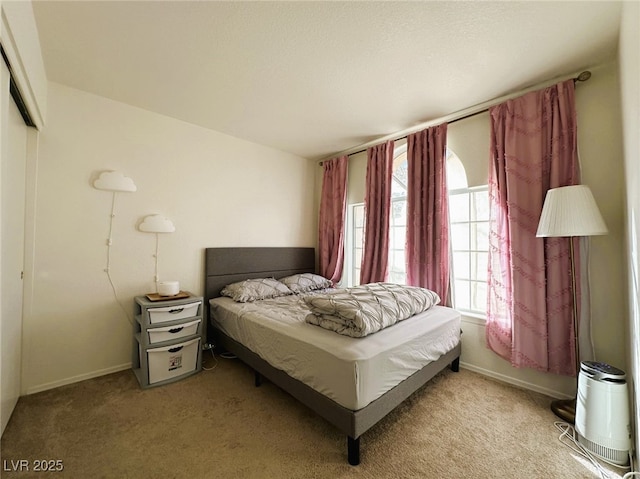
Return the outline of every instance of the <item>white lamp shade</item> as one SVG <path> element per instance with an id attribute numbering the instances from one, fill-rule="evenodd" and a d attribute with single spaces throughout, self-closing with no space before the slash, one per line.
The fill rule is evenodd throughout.
<path id="1" fill-rule="evenodd" d="M 171 220 L 161 215 L 158 214 L 154 215 L 149 215 L 145 217 L 139 225 L 138 229 L 143 232 L 156 233 L 171 233 L 175 232 L 175 226 Z"/>
<path id="2" fill-rule="evenodd" d="M 125 176 L 121 173 L 116 171 L 103 171 L 92 185 L 97 189 L 118 192 L 134 192 L 137 190 L 136 186 L 131 178 Z"/>
<path id="3" fill-rule="evenodd" d="M 545 199 L 536 235 L 538 237 L 567 237 L 601 235 L 609 233 L 589 187 L 585 185 L 572 185 L 548 190 Z"/>

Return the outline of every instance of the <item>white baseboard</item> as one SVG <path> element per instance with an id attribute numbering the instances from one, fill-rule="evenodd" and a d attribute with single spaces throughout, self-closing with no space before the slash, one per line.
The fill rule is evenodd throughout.
<path id="1" fill-rule="evenodd" d="M 26 390 L 26 395 L 34 394 L 40 392 L 52 389 L 66 385 L 78 382 L 121 371 L 131 368 L 132 364 L 131 363 L 121 364 L 122 365 L 115 366 L 68 378 L 61 380 L 43 384 L 31 387 Z"/>
<path id="2" fill-rule="evenodd" d="M 463 368 L 492 378 L 521 388 L 544 394 L 553 398 L 566 399 L 571 399 L 571 397 L 564 393 L 539 386 L 535 384 L 524 381 L 486 369 L 470 364 L 461 361 L 459 365 Z"/>

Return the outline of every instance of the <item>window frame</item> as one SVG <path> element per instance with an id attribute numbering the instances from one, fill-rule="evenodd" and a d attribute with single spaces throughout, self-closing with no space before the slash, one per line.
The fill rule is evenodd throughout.
<path id="1" fill-rule="evenodd" d="M 356 242 L 357 234 L 357 229 L 362 230 L 361 235 L 362 239 L 364 235 L 364 222 L 360 227 L 356 223 L 356 208 L 362 208 L 362 214 L 364 219 L 364 202 L 349 204 L 348 206 L 347 217 L 348 225 L 350 225 L 347 232 L 347 243 L 349 246 L 348 264 L 346 270 L 346 285 L 347 287 L 358 285 L 360 280 L 359 273 L 361 269 L 361 265 L 357 258 L 362 258 L 363 246 L 362 240 L 359 244 Z M 360 254 L 356 254 L 359 249 Z"/>
<path id="2" fill-rule="evenodd" d="M 486 319 L 486 302 L 482 310 L 473 308 L 473 295 L 471 286 L 474 284 L 484 284 L 486 291 L 487 279 L 472 278 L 474 259 L 471 255 L 475 255 L 475 262 L 478 263 L 478 258 L 479 254 L 488 254 L 488 248 L 485 250 L 475 249 L 471 247 L 471 234 L 469 234 L 468 248 L 455 250 L 453 246 L 452 230 L 454 225 L 469 225 L 469 231 L 472 224 L 486 224 L 488 233 L 489 222 L 488 211 L 486 219 L 473 219 L 472 216 L 473 205 L 471 203 L 474 194 L 480 192 L 486 192 L 488 201 L 488 185 L 481 185 L 472 187 L 458 188 L 448 191 L 449 200 L 452 196 L 466 194 L 469 196 L 468 209 L 468 219 L 465 221 L 452 221 L 450 213 L 449 217 L 450 239 L 451 291 L 451 296 L 453 307 L 467 315 L 482 319 Z M 464 253 L 468 254 L 468 265 L 469 277 L 456 277 L 455 272 L 455 253 Z M 469 296 L 465 298 L 469 308 L 461 307 L 456 300 L 456 294 L 460 295 L 455 286 L 456 280 L 465 281 L 469 282 Z"/>

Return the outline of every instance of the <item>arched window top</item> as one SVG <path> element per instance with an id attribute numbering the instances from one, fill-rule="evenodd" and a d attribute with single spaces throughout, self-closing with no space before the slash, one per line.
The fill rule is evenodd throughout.
<path id="1" fill-rule="evenodd" d="M 403 148 L 399 149 L 396 153 L 393 163 L 392 186 L 391 196 L 394 198 L 406 197 L 407 193 L 408 176 L 407 169 L 407 157 L 406 144 Z M 467 178 L 465 169 L 461 161 L 452 149 L 447 148 L 446 152 L 447 172 L 447 186 L 449 190 L 468 188 Z"/>
<path id="2" fill-rule="evenodd" d="M 465 168 L 458 156 L 451 149 L 447 148 L 447 156 L 446 160 L 447 164 L 447 186 L 449 190 L 453 190 L 465 188 L 468 188 L 468 183 Z"/>
<path id="3" fill-rule="evenodd" d="M 391 194 L 392 198 L 399 198 L 407 196 L 408 174 L 408 167 L 406 145 L 405 147 L 398 152 L 397 151 L 393 161 L 392 183 Z"/>

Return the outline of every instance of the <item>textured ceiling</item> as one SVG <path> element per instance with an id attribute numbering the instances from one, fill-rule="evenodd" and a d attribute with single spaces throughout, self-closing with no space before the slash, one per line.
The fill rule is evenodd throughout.
<path id="1" fill-rule="evenodd" d="M 450 2 L 302 2 L 72 1 L 35 1 L 33 5 L 48 79 L 66 85 L 304 157 L 318 159 L 559 76 L 569 74 L 616 58 L 621 3 L 612 1 Z"/>

